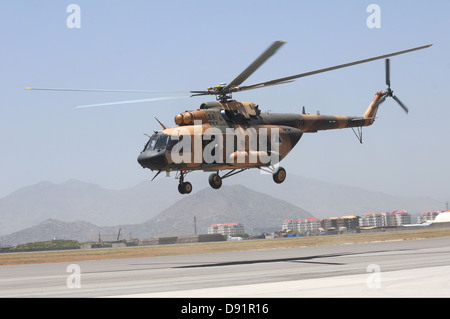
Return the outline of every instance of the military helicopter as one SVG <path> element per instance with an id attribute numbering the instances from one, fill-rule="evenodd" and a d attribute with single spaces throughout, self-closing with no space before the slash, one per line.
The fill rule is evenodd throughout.
<path id="1" fill-rule="evenodd" d="M 275 183 L 282 183 L 286 178 L 286 170 L 278 164 L 296 145 L 304 133 L 313 133 L 324 130 L 352 128 L 362 144 L 362 128 L 374 124 L 379 105 L 388 97 L 392 97 L 407 114 L 408 109 L 392 92 L 390 80 L 390 57 L 430 47 L 432 44 L 357 61 L 245 86 L 241 85 L 286 42 L 276 41 L 230 83 L 222 83 L 202 91 L 189 91 L 189 97 L 215 95 L 217 101 L 202 103 L 198 109 L 180 113 L 175 116 L 175 126 L 167 127 L 156 119 L 163 128 L 151 135 L 137 159 L 141 166 L 157 172 L 152 181 L 163 171 L 168 175 L 175 170 L 178 181 L 178 191 L 182 194 L 189 194 L 192 190 L 192 184 L 184 179 L 189 172 L 201 170 L 210 173 L 209 183 L 212 188 L 219 189 L 224 179 L 252 168 L 256 168 L 270 172 Z M 293 82 L 296 79 L 372 61 L 386 58 L 385 65 L 387 90 L 376 93 L 374 98 L 362 116 L 346 116 L 311 114 L 306 113 L 304 106 L 301 114 L 281 113 L 262 113 L 257 104 L 250 102 L 242 102 L 232 99 L 232 94 L 239 92 Z M 153 101 L 187 96 L 134 100 L 81 106 L 86 107 Z M 122 92 L 130 92 L 127 90 L 59 89 L 27 88 L 37 90 Z M 132 92 L 153 93 L 158 91 L 141 91 L 134 90 Z M 222 175 L 221 171 L 228 171 Z"/>

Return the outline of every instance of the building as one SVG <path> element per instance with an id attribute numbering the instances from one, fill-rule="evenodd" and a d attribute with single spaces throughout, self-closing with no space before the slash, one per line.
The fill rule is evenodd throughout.
<path id="1" fill-rule="evenodd" d="M 444 212 L 440 212 L 436 217 L 434 221 L 436 223 L 446 222 L 450 222 L 450 211 L 446 211 Z"/>
<path id="2" fill-rule="evenodd" d="M 321 228 L 321 220 L 316 218 L 305 218 L 303 219 L 297 219 L 297 231 L 301 233 L 312 232 L 314 232 Z"/>
<path id="3" fill-rule="evenodd" d="M 332 218 L 324 219 L 322 222 L 322 227 L 327 230 L 332 229 L 337 229 L 338 227 L 338 217 L 330 217 Z"/>
<path id="4" fill-rule="evenodd" d="M 356 229 L 359 225 L 359 221 L 360 217 L 359 216 L 355 216 L 351 215 L 353 216 L 333 217 L 332 217 L 323 221 L 323 228 L 328 230 L 333 229 L 339 230 L 340 229 L 344 229 L 344 228 L 348 230 L 351 229 Z"/>
<path id="5" fill-rule="evenodd" d="M 351 215 L 347 216 L 344 216 L 338 219 L 338 228 L 354 229 L 358 227 L 359 225 L 359 221 L 360 217 L 358 216 Z"/>
<path id="6" fill-rule="evenodd" d="M 411 217 L 407 211 L 401 210 L 402 211 L 397 211 L 380 213 L 376 213 L 372 212 L 364 214 L 359 221 L 359 226 L 364 227 L 380 227 L 395 226 L 399 226 L 411 223 Z"/>
<path id="7" fill-rule="evenodd" d="M 282 230 L 284 231 L 288 231 L 301 233 L 312 232 L 317 231 L 320 227 L 321 229 L 321 220 L 316 218 L 306 218 L 302 219 L 289 219 L 284 221 L 282 225 Z"/>
<path id="8" fill-rule="evenodd" d="M 388 213 L 382 213 L 385 215 L 386 221 L 386 226 L 399 226 L 407 224 L 411 224 L 411 217 L 407 211 L 403 210 L 399 211 L 395 211 Z"/>
<path id="9" fill-rule="evenodd" d="M 428 221 L 432 221 L 438 216 L 440 212 L 430 211 L 424 211 L 426 212 L 421 212 L 417 218 L 417 222 L 420 223 L 426 222 Z"/>
<path id="10" fill-rule="evenodd" d="M 382 227 L 386 226 L 386 221 L 384 217 L 381 213 L 370 212 L 361 216 L 360 220 L 359 221 L 359 226 L 364 227 Z"/>
<path id="11" fill-rule="evenodd" d="M 208 234 L 219 234 L 228 236 L 229 235 L 241 234 L 245 233 L 245 231 L 244 226 L 240 223 L 225 223 L 223 224 L 214 224 L 209 226 L 208 229 Z"/>
<path id="12" fill-rule="evenodd" d="M 282 225 L 282 231 L 294 231 L 295 229 L 295 220 L 291 219 L 288 219 L 284 221 Z"/>

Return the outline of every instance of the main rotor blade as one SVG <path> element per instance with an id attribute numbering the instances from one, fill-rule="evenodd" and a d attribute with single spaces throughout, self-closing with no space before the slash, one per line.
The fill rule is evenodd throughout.
<path id="1" fill-rule="evenodd" d="M 241 84 L 252 74 L 266 61 L 286 42 L 283 41 L 276 41 L 251 64 L 239 75 L 230 83 L 225 87 L 224 87 L 223 91 L 226 92 L 232 87 L 238 86 Z"/>
<path id="2" fill-rule="evenodd" d="M 393 56 L 403 54 L 410 52 L 427 48 L 433 45 L 431 44 L 406 50 L 396 52 L 370 58 L 352 62 L 338 65 L 322 69 L 312 71 L 291 76 L 286 77 L 264 82 L 259 83 L 247 86 L 240 87 L 239 90 L 251 89 L 251 88 L 259 86 L 263 86 L 272 85 L 281 82 L 285 82 L 290 81 L 295 79 L 312 75 L 325 72 L 342 68 L 348 67 L 359 64 L 370 62 L 375 60 L 384 59 Z"/>
<path id="3" fill-rule="evenodd" d="M 284 84 L 294 82 L 294 80 L 290 80 L 290 81 L 279 82 L 273 83 L 263 83 L 255 85 L 239 87 L 239 91 L 243 91 L 255 89 L 261 88 L 269 86 Z"/>
<path id="4" fill-rule="evenodd" d="M 144 90 L 125 90 L 103 89 L 91 89 L 59 88 L 35 88 L 27 87 L 26 90 L 37 90 L 58 91 L 71 91 L 92 92 L 114 92 L 135 93 L 190 93 L 187 91 L 166 91 Z"/>
<path id="5" fill-rule="evenodd" d="M 213 95 L 217 94 L 213 91 L 206 91 L 202 90 L 204 91 L 191 91 L 189 92 L 193 94 L 190 96 L 196 96 L 209 95 Z"/>
<path id="6" fill-rule="evenodd" d="M 124 104 L 139 103 L 146 102 L 150 102 L 167 100 L 190 97 L 192 95 L 187 95 L 185 96 L 181 96 L 163 97 L 146 99 L 134 100 L 122 101 L 114 102 L 102 103 L 86 105 L 76 106 L 76 108 L 86 108 L 91 107 L 106 106 Z"/>
<path id="7" fill-rule="evenodd" d="M 394 95 L 392 96 L 395 101 L 401 106 L 406 113 L 410 112 L 409 111 L 407 107 Z"/>

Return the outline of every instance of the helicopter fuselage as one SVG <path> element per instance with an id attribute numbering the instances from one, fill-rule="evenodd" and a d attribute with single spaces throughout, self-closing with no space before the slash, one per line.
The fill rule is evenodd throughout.
<path id="1" fill-rule="evenodd" d="M 208 171 L 215 171 L 229 169 L 238 169 L 270 166 L 278 163 L 294 148 L 304 133 L 309 133 L 325 130 L 367 126 L 373 123 L 380 99 L 385 93 L 379 91 L 366 112 L 362 117 L 312 114 L 271 113 L 261 112 L 255 103 L 234 101 L 203 103 L 198 110 L 182 112 L 174 117 L 176 126 L 163 129 L 153 134 L 138 157 L 139 164 L 144 168 L 159 171 L 199 170 Z"/>

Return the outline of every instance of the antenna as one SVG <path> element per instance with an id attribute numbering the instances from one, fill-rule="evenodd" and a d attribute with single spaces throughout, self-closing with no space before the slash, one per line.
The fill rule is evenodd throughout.
<path id="1" fill-rule="evenodd" d="M 197 226 L 196 217 L 194 214 L 194 227 L 195 235 L 197 235 Z"/>

